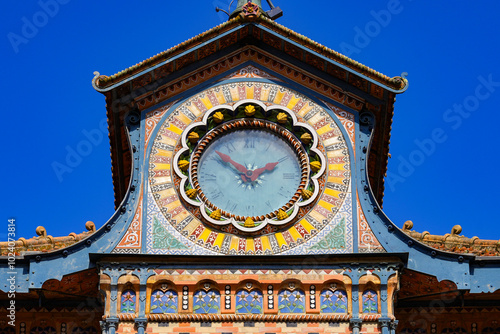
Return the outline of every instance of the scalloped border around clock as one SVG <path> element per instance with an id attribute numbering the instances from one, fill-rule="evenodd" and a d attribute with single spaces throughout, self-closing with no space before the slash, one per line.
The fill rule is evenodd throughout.
<path id="1" fill-rule="evenodd" d="M 275 84 L 256 82 L 242 82 L 223 84 L 206 90 L 195 95 L 172 110 L 166 111 L 170 115 L 162 122 L 157 123 L 160 128 L 149 153 L 149 182 L 145 196 L 147 225 L 146 252 L 156 254 L 199 254 L 242 255 L 265 254 L 307 254 L 348 253 L 353 252 L 353 212 L 349 146 L 353 137 L 346 139 L 332 116 L 334 114 L 345 116 L 350 113 L 343 110 L 336 110 L 331 114 L 310 99 L 288 88 Z M 309 207 L 305 215 L 292 225 L 281 231 L 253 237 L 240 236 L 215 230 L 206 225 L 199 219 L 200 215 L 187 210 L 176 190 L 180 185 L 180 180 L 173 177 L 173 159 L 182 133 L 189 125 L 200 120 L 210 109 L 223 104 L 232 105 L 240 101 L 249 99 L 261 101 L 268 106 L 276 105 L 287 109 L 300 121 L 310 126 L 316 133 L 326 158 L 326 171 L 319 181 L 324 187 L 316 202 Z M 352 129 L 346 129 L 346 133 L 352 133 Z"/>

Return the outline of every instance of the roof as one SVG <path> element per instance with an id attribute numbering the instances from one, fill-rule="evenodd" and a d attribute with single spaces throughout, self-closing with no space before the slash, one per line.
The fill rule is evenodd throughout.
<path id="1" fill-rule="evenodd" d="M 452 228 L 451 233 L 443 235 L 433 235 L 426 231 L 422 232 L 411 231 L 414 222 L 410 221 L 405 222 L 402 230 L 408 235 L 417 240 L 429 246 L 442 251 L 446 251 L 454 253 L 467 254 L 472 254 L 478 256 L 500 256 L 500 240 L 486 240 L 480 239 L 476 236 L 469 238 L 459 234 L 462 230 L 461 225 L 456 225 Z"/>
<path id="2" fill-rule="evenodd" d="M 355 102 L 374 113 L 377 124 L 369 154 L 368 167 L 370 182 L 377 201 L 382 205 L 384 193 L 384 178 L 387 170 L 390 136 L 395 98 L 396 94 L 404 92 L 408 86 L 404 74 L 391 78 L 289 29 L 262 15 L 258 17 L 240 15 L 184 42 L 111 76 L 101 75 L 96 71 L 93 81 L 94 88 L 106 96 L 107 110 L 111 151 L 113 184 L 115 196 L 115 207 L 119 206 L 128 189 L 132 165 L 128 140 L 124 124 L 124 115 L 131 110 L 144 110 L 194 86 L 208 79 L 209 75 L 194 79 L 204 66 L 213 65 L 217 56 L 219 60 L 249 46 L 259 50 L 266 49 L 276 53 L 280 63 L 306 63 L 309 69 L 307 73 L 321 73 L 306 76 L 310 82 L 314 81 L 326 92 L 330 90 L 352 98 L 358 95 L 365 95 L 368 99 L 358 98 Z M 270 52 L 263 52 L 263 57 L 269 57 Z M 352 87 L 346 91 L 341 87 Z M 327 76 L 326 81 L 319 76 Z M 352 89 L 359 93 L 351 94 Z M 289 77 L 293 82 L 297 78 Z M 369 103 L 376 101 L 375 106 Z"/>
<path id="3" fill-rule="evenodd" d="M 399 76 L 391 78 L 368 67 L 348 57 L 287 28 L 262 15 L 252 20 L 252 22 L 257 23 L 274 31 L 314 51 L 335 61 L 380 83 L 396 90 L 403 90 L 407 84 L 405 78 Z M 240 15 L 230 20 L 196 36 L 167 50 L 147 59 L 111 76 L 100 75 L 94 79 L 96 88 L 99 90 L 107 88 L 117 84 L 139 73 L 159 64 L 180 53 L 200 44 L 204 40 L 215 37 L 240 25 L 249 20 Z"/>
<path id="4" fill-rule="evenodd" d="M 37 227 L 36 232 L 38 236 L 29 239 L 21 238 L 15 241 L 14 250 L 15 255 L 21 255 L 29 253 L 50 252 L 70 246 L 80 241 L 85 239 L 96 231 L 95 223 L 88 221 L 85 225 L 87 232 L 83 232 L 78 234 L 74 233 L 71 233 L 67 236 L 59 237 L 53 237 L 48 235 L 44 227 L 42 226 Z M 0 242 L 0 256 L 6 256 L 10 253 L 12 253 L 12 246 L 7 242 Z"/>

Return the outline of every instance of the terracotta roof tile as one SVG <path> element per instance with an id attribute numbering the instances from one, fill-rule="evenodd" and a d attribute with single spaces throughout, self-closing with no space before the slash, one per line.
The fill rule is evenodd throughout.
<path id="1" fill-rule="evenodd" d="M 17 256 L 25 254 L 23 253 L 40 252 L 49 252 L 64 248 L 74 244 L 86 238 L 95 232 L 96 228 L 93 222 L 88 221 L 85 226 L 88 232 L 83 232 L 79 234 L 74 233 L 70 233 L 69 236 L 57 237 L 53 237 L 47 234 L 45 229 L 41 226 L 37 227 L 36 232 L 38 236 L 29 239 L 21 238 L 14 242 L 14 252 Z M 10 253 L 12 253 L 12 243 L 6 242 L 0 242 L 0 256 L 6 256 Z"/>
<path id="2" fill-rule="evenodd" d="M 201 41 L 216 36 L 241 24 L 250 21 L 257 22 L 263 26 L 270 28 L 284 37 L 289 38 L 310 49 L 330 59 L 340 63 L 381 83 L 396 89 L 403 89 L 406 85 L 406 80 L 399 76 L 391 78 L 376 71 L 348 57 L 287 28 L 262 15 L 260 17 L 250 20 L 241 16 L 238 16 L 228 21 L 202 33 L 192 38 L 169 49 L 132 66 L 111 76 L 100 75 L 93 80 L 97 88 L 105 88 L 117 83 L 164 61 L 167 59 L 201 43 Z"/>
<path id="3" fill-rule="evenodd" d="M 464 254 L 471 254 L 479 256 L 500 256 L 500 240 L 483 240 L 476 237 L 469 238 L 459 234 L 463 230 L 459 225 L 455 225 L 452 229 L 451 233 L 443 235 L 432 235 L 426 231 L 422 232 L 410 231 L 413 227 L 413 222 L 407 221 L 404 225 L 402 230 L 411 237 L 429 246 L 439 250 Z"/>

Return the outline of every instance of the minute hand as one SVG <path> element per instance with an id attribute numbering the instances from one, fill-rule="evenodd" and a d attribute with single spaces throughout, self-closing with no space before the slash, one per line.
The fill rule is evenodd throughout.
<path id="1" fill-rule="evenodd" d="M 267 163 L 264 167 L 260 168 L 254 170 L 250 178 L 250 179 L 253 183 L 264 171 L 272 171 L 279 162 L 275 162 L 273 163 Z"/>
<path id="2" fill-rule="evenodd" d="M 247 169 L 242 165 L 232 160 L 230 156 L 225 154 L 218 151 L 215 151 L 220 157 L 224 162 L 232 164 L 239 172 L 245 174 L 247 173 Z"/>

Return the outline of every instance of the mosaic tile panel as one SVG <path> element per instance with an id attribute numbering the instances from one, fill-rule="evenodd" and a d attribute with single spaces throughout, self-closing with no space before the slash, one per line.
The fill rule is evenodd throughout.
<path id="1" fill-rule="evenodd" d="M 244 290 L 239 290 L 236 295 L 236 313 L 241 314 L 261 314 L 263 311 L 263 295 L 261 291 L 255 290 L 248 292 Z"/>
<path id="2" fill-rule="evenodd" d="M 350 180 L 350 158 L 347 143 L 337 123 L 345 127 L 347 133 L 352 130 L 350 115 L 337 110 L 327 111 L 306 97 L 292 90 L 278 85 L 259 82 L 231 83 L 209 89 L 193 97 L 162 118 L 150 132 L 159 129 L 158 135 L 151 146 L 149 161 L 148 187 L 145 199 L 147 207 L 147 231 L 145 251 L 151 254 L 177 254 L 264 255 L 325 254 L 353 252 L 353 231 L 352 188 Z M 197 216 L 186 210 L 175 189 L 176 185 L 171 172 L 171 162 L 179 136 L 187 126 L 201 117 L 215 105 L 232 104 L 242 99 L 254 99 L 256 98 L 271 105 L 280 105 L 287 108 L 316 131 L 324 148 L 328 164 L 325 178 L 324 191 L 306 215 L 288 228 L 279 232 L 270 231 L 261 235 L 250 238 L 240 237 L 231 233 L 230 228 L 225 232 L 218 231 L 205 225 Z M 257 75 L 250 67 L 246 73 L 240 72 L 234 75 Z M 262 78 L 266 74 L 258 72 Z"/>
<path id="3" fill-rule="evenodd" d="M 321 312 L 324 313 L 348 313 L 348 307 L 347 294 L 344 290 L 340 290 L 332 291 L 327 289 L 322 291 L 320 296 Z"/>
<path id="4" fill-rule="evenodd" d="M 216 314 L 220 313 L 220 293 L 214 289 L 207 291 L 200 290 L 194 293 L 193 312 L 196 314 Z"/>
<path id="5" fill-rule="evenodd" d="M 135 313 L 136 309 L 136 295 L 135 291 L 131 290 L 126 290 L 122 292 L 121 299 L 121 303 L 120 312 L 123 313 Z"/>
<path id="6" fill-rule="evenodd" d="M 358 248 L 360 252 L 367 253 L 376 253 L 385 252 L 385 250 L 376 237 L 369 225 L 364 214 L 358 196 L 357 200 L 358 222 Z"/>
<path id="7" fill-rule="evenodd" d="M 279 291 L 278 298 L 278 308 L 280 313 L 305 313 L 305 293 L 301 290 L 297 290 L 291 291 L 287 289 Z"/>
<path id="8" fill-rule="evenodd" d="M 378 311 L 378 298 L 377 293 L 373 290 L 366 290 L 363 292 L 362 299 L 362 312 L 365 313 L 377 313 Z"/>
<path id="9" fill-rule="evenodd" d="M 164 292 L 164 291 L 158 289 L 154 291 L 151 295 L 151 302 L 150 313 L 157 313 L 161 314 L 168 313 L 177 313 L 178 303 L 178 299 L 177 292 L 173 290 L 168 290 Z"/>
<path id="10" fill-rule="evenodd" d="M 142 194 L 142 189 L 141 191 L 138 207 L 137 208 L 132 222 L 128 228 L 125 234 L 120 241 L 113 251 L 115 253 L 123 253 L 129 251 L 135 251 L 138 253 L 142 246 L 142 211 L 143 207 Z"/>

